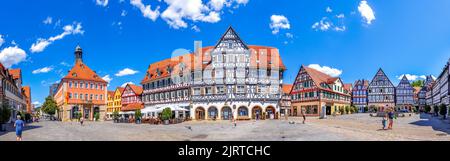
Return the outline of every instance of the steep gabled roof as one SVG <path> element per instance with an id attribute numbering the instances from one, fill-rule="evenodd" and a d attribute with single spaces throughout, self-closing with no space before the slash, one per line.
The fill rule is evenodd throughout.
<path id="1" fill-rule="evenodd" d="M 372 85 L 372 84 L 375 80 L 380 78 L 381 77 L 387 78 L 385 79 L 389 82 L 390 86 L 394 87 L 394 86 L 390 80 L 381 68 L 380 67 L 376 74 L 373 78 L 369 85 L 369 86 Z"/>
<path id="2" fill-rule="evenodd" d="M 143 91 L 143 88 L 140 86 L 139 86 L 132 84 L 127 84 L 127 86 L 129 86 L 133 92 L 137 95 L 141 95 Z"/>
<path id="3" fill-rule="evenodd" d="M 115 91 L 119 90 L 119 93 L 122 94 L 125 89 L 124 87 L 117 87 Z"/>
<path id="4" fill-rule="evenodd" d="M 291 92 L 293 85 L 294 84 L 282 84 L 282 89 L 283 93 L 289 94 Z"/>
<path id="5" fill-rule="evenodd" d="M 13 79 L 20 79 L 21 80 L 22 79 L 21 74 L 21 69 L 19 68 L 17 69 L 10 69 L 8 70 L 11 75 L 12 75 Z"/>
<path id="6" fill-rule="evenodd" d="M 248 49 L 247 45 L 246 45 L 235 31 L 230 25 L 229 27 L 216 44 L 214 48 L 218 48 L 219 47 L 225 43 L 230 43 L 237 44 L 235 45 L 245 48 L 243 49 Z"/>
<path id="7" fill-rule="evenodd" d="M 108 83 L 99 76 L 92 70 L 86 65 L 81 61 L 76 61 L 75 65 L 72 68 L 68 73 L 63 79 L 70 79 L 85 80 L 101 82 Z"/>

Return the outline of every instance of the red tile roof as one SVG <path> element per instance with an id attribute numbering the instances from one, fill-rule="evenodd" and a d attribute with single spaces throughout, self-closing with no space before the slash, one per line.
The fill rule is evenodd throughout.
<path id="1" fill-rule="evenodd" d="M 351 83 L 347 83 L 346 85 L 345 83 L 343 88 L 348 91 L 350 92 L 352 89 L 353 85 Z"/>
<path id="2" fill-rule="evenodd" d="M 116 91 L 107 91 L 108 97 L 113 97 L 115 92 Z"/>
<path id="3" fill-rule="evenodd" d="M 337 80 L 337 79 L 341 79 L 338 77 L 332 77 L 324 73 L 312 68 L 302 65 L 302 66 L 314 82 L 317 87 L 323 90 L 326 90 L 330 92 L 336 92 L 331 89 L 325 88 L 320 85 L 323 83 L 330 84 Z M 347 93 L 346 95 L 348 95 Z"/>
<path id="4" fill-rule="evenodd" d="M 76 61 L 75 65 L 72 68 L 69 72 L 63 79 L 70 79 L 83 80 L 87 80 L 101 82 L 108 83 L 99 76 L 92 70 L 86 65 L 81 61 Z"/>
<path id="5" fill-rule="evenodd" d="M 143 91 L 143 88 L 140 86 L 139 86 L 132 84 L 127 84 L 127 86 L 128 86 L 133 90 L 136 95 L 141 95 Z"/>
<path id="6" fill-rule="evenodd" d="M 121 107 L 121 111 L 134 111 L 139 109 L 143 109 L 144 105 L 143 107 L 143 103 L 132 103 L 125 105 Z"/>
<path id="7" fill-rule="evenodd" d="M 9 72 L 13 77 L 13 79 L 21 79 L 21 69 L 10 69 L 8 70 Z"/>
<path id="8" fill-rule="evenodd" d="M 124 91 L 126 89 L 123 87 L 117 87 L 116 90 L 120 90 L 119 91 L 121 95 Z"/>
<path id="9" fill-rule="evenodd" d="M 287 94 L 289 94 L 290 93 L 293 86 L 292 84 L 283 84 L 282 87 L 282 91 Z"/>

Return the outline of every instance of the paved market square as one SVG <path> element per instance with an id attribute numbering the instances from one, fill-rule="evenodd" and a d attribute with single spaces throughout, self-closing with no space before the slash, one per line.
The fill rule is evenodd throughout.
<path id="1" fill-rule="evenodd" d="M 178 124 L 166 125 L 133 124 L 121 123 L 114 123 L 110 121 L 102 122 L 86 122 L 83 127 L 77 122 L 40 121 L 40 122 L 28 124 L 23 133 L 24 141 L 201 141 L 205 140 L 210 141 L 310 141 L 362 141 L 366 140 L 371 141 L 405 141 L 409 140 L 416 141 L 450 141 L 450 123 L 446 120 L 428 115 L 421 115 L 415 114 L 406 117 L 398 118 L 395 122 L 393 130 L 381 130 L 381 118 L 377 117 L 370 117 L 369 114 L 353 114 L 344 116 L 328 117 L 327 119 L 307 118 L 307 124 L 301 124 L 301 118 L 290 118 L 287 120 L 282 119 L 278 120 L 239 121 L 235 128 L 230 121 L 191 121 Z M 15 134 L 11 126 L 8 132 L 0 132 L 0 141 L 15 141 Z M 296 124 L 289 124 L 292 120 Z"/>

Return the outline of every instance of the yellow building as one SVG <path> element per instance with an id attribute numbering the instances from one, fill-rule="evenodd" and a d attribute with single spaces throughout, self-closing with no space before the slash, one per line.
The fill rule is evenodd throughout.
<path id="1" fill-rule="evenodd" d="M 107 94 L 107 117 L 108 119 L 111 118 L 113 110 L 113 104 L 114 98 L 113 100 L 114 96 L 114 91 L 108 91 Z"/>
<path id="2" fill-rule="evenodd" d="M 112 106 L 114 110 L 113 111 L 113 112 L 116 111 L 120 112 L 121 106 L 122 108 L 122 104 L 121 97 L 122 99 L 122 94 L 125 88 L 121 87 L 118 87 L 115 91 L 114 93 L 113 104 Z"/>

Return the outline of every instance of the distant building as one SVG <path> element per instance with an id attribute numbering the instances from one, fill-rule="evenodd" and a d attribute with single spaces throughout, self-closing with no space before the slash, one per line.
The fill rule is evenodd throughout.
<path id="1" fill-rule="evenodd" d="M 405 75 L 404 75 L 396 88 L 396 106 L 397 110 L 406 110 L 404 109 L 411 111 L 414 106 L 414 89 Z"/>
<path id="2" fill-rule="evenodd" d="M 22 88 L 22 92 L 23 92 L 26 105 L 26 109 L 27 113 L 31 114 L 32 112 L 32 108 L 33 110 L 31 99 L 32 101 L 31 96 L 31 91 L 30 86 L 23 86 Z"/>
<path id="3" fill-rule="evenodd" d="M 356 81 L 352 90 L 352 105 L 356 107 L 357 107 L 359 112 L 368 112 L 364 110 L 368 107 L 368 88 L 369 84 L 368 80 L 361 79 Z"/>
<path id="4" fill-rule="evenodd" d="M 109 120 L 112 117 L 112 113 L 114 109 L 114 95 L 115 91 L 107 91 L 107 105 L 106 112 L 106 116 Z"/>
<path id="5" fill-rule="evenodd" d="M 19 69 L 8 69 L 5 67 L 0 62 L 0 104 L 2 105 L 7 103 L 12 110 L 11 113 L 10 121 L 15 121 L 16 117 L 16 116 L 19 112 L 23 112 L 27 111 L 26 98 L 23 93 L 22 88 L 22 79 L 21 70 Z"/>
<path id="6" fill-rule="evenodd" d="M 431 75 L 428 75 L 426 78 L 426 79 L 423 86 L 421 88 L 418 94 L 418 105 L 420 110 L 424 110 L 424 107 L 427 105 L 431 105 L 431 99 L 430 99 L 432 95 L 431 90 L 433 88 L 431 88 L 435 81 Z M 430 100 L 430 102 L 427 101 Z"/>
<path id="7" fill-rule="evenodd" d="M 370 83 L 368 87 L 368 104 L 369 108 L 374 107 L 378 110 L 382 111 L 386 108 L 391 108 L 395 107 L 395 88 L 394 86 L 381 68 L 380 68 Z M 370 109 L 368 110 L 372 110 L 374 109 Z"/>
<path id="8" fill-rule="evenodd" d="M 290 93 L 292 89 L 293 84 L 283 84 L 282 87 L 282 94 L 280 102 L 280 111 L 281 117 L 283 117 L 291 115 L 291 97 Z"/>
<path id="9" fill-rule="evenodd" d="M 344 89 L 344 84 L 339 77 L 332 77 L 324 73 L 312 68 L 308 67 L 302 65 L 300 69 L 293 85 L 291 93 L 292 99 L 292 105 L 293 116 L 299 116 L 301 111 L 304 110 L 307 116 L 319 116 L 323 111 L 326 115 L 339 114 L 340 109 L 350 106 L 351 96 L 348 90 Z"/>

